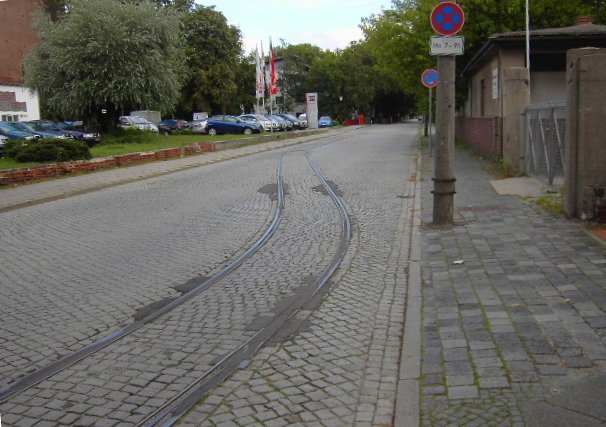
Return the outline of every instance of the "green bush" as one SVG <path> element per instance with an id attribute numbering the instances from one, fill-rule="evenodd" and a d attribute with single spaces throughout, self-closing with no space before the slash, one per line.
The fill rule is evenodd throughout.
<path id="1" fill-rule="evenodd" d="M 118 128 L 114 133 L 103 137 L 102 145 L 112 145 L 135 144 L 141 144 L 150 142 L 150 138 L 151 140 L 156 133 L 135 129 L 126 129 Z"/>
<path id="2" fill-rule="evenodd" d="M 62 161 L 86 159 L 90 159 L 91 155 L 88 147 L 84 142 L 68 139 L 40 139 L 36 140 L 29 140 L 25 141 L 19 140 L 8 141 L 5 146 L 6 156 L 20 162 L 39 162 Z"/>

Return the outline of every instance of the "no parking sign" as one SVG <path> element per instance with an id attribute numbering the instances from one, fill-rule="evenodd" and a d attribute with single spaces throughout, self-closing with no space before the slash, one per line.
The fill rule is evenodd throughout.
<path id="1" fill-rule="evenodd" d="M 444 36 L 450 36 L 455 34 L 460 31 L 464 24 L 465 20 L 464 12 L 460 6 L 452 2 L 444 2 L 437 5 L 433 10 L 430 16 L 431 25 L 435 32 Z"/>
<path id="2" fill-rule="evenodd" d="M 439 75 L 437 70 L 433 69 L 426 69 L 422 74 L 421 78 L 422 82 L 425 87 L 432 88 L 438 85 L 439 81 Z"/>

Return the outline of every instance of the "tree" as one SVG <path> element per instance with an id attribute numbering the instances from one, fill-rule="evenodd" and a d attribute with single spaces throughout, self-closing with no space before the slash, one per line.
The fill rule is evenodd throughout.
<path id="1" fill-rule="evenodd" d="M 49 14 L 50 18 L 53 22 L 57 21 L 61 15 L 61 14 L 65 12 L 66 4 L 66 0 L 41 0 L 42 5 L 45 12 Z"/>
<path id="2" fill-rule="evenodd" d="M 135 109 L 154 109 L 166 112 L 173 109 L 178 99 L 180 84 L 179 20 L 176 15 L 168 11 L 158 11 L 152 3 L 129 4 L 114 0 L 71 0 L 69 12 L 55 24 L 45 15 L 38 15 L 35 22 L 39 40 L 25 60 L 25 84 L 38 92 L 48 107 L 64 117 L 81 118 L 90 121 L 104 122 L 107 128 L 116 123 L 117 116 Z"/>
<path id="3" fill-rule="evenodd" d="M 361 28 L 365 34 L 365 42 L 376 59 L 375 69 L 381 74 L 393 85 L 392 91 L 403 91 L 419 99 L 424 99 L 425 90 L 420 83 L 420 76 L 423 70 L 435 66 L 435 59 L 429 55 L 429 37 L 434 34 L 430 26 L 429 17 L 431 11 L 435 5 L 435 1 L 429 0 L 411 0 L 407 1 L 393 1 L 393 8 L 364 20 Z M 384 86 L 381 91 L 385 95 L 388 91 Z"/>
<path id="4" fill-rule="evenodd" d="M 120 0 L 124 3 L 131 3 L 136 4 L 144 2 L 151 1 L 156 4 L 157 8 L 166 8 L 164 7 L 172 8 L 184 12 L 190 11 L 194 6 L 194 0 Z M 44 0 L 47 1 L 58 1 L 56 0 Z"/>
<path id="5" fill-rule="evenodd" d="M 306 83 L 310 69 L 314 66 L 315 63 L 323 57 L 325 53 L 319 47 L 309 44 L 305 44 L 289 45 L 284 43 L 276 49 L 276 55 L 281 58 L 283 65 L 279 79 L 278 84 L 283 95 L 286 110 L 291 110 L 295 104 L 304 102 L 305 93 L 310 89 Z"/>
<path id="6" fill-rule="evenodd" d="M 238 88 L 236 80 L 242 48 L 240 31 L 237 27 L 229 25 L 224 15 L 211 7 L 197 6 L 182 17 L 182 36 L 185 49 L 187 72 L 187 77 L 182 96 L 179 111 L 183 114 L 195 111 L 226 112 L 237 92 Z"/>
<path id="7" fill-rule="evenodd" d="M 307 91 L 318 92 L 320 113 L 345 119 L 358 114 L 364 114 L 371 117 L 375 115 L 377 104 L 377 95 L 381 90 L 383 94 L 402 94 L 398 86 L 394 83 L 376 67 L 376 59 L 366 43 L 352 43 L 348 48 L 333 52 L 327 51 L 313 63 L 305 79 L 304 86 Z"/>
<path id="8" fill-rule="evenodd" d="M 429 38 L 436 33 L 430 27 L 429 16 L 436 4 L 435 0 L 393 0 L 391 9 L 365 19 L 362 26 L 367 44 L 377 58 L 378 68 L 400 85 L 406 93 L 415 93 L 422 105 L 426 98 L 426 89 L 419 83 L 422 70 L 436 66 L 435 58 L 429 55 Z M 459 103 L 466 97 L 466 80 L 460 73 L 491 35 L 496 33 L 525 30 L 525 0 L 458 0 L 465 13 L 466 22 L 460 34 L 465 37 L 465 54 L 457 58 L 457 82 Z M 595 13 L 603 13 L 601 8 L 602 0 L 569 0 L 565 2 L 557 0 L 531 0 L 531 29 L 567 26 L 573 25 L 577 16 Z"/>
<path id="9" fill-rule="evenodd" d="M 239 58 L 238 65 L 235 71 L 235 82 L 237 86 L 236 96 L 232 100 L 232 104 L 227 106 L 227 111 L 240 112 L 248 112 L 253 111 L 256 101 L 255 93 L 256 87 L 255 72 L 256 74 L 256 64 L 254 54 L 251 54 L 247 56 L 242 56 Z"/>

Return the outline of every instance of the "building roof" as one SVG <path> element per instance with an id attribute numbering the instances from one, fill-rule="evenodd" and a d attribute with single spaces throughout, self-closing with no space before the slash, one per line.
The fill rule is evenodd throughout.
<path id="1" fill-rule="evenodd" d="M 586 23 L 567 27 L 530 30 L 530 38 L 531 50 L 541 47 L 552 46 L 557 48 L 562 51 L 573 48 L 596 46 L 599 47 L 606 46 L 606 25 L 598 25 L 590 23 Z M 519 47 L 524 46 L 526 37 L 526 31 L 516 31 L 512 32 L 493 34 L 469 62 L 462 73 L 467 73 L 475 68 L 482 59 L 484 57 L 494 52 L 495 48 L 502 46 L 514 46 Z"/>

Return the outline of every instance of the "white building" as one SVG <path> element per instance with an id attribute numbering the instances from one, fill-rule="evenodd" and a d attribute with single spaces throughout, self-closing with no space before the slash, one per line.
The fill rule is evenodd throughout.
<path id="1" fill-rule="evenodd" d="M 37 94 L 24 87 L 15 85 L 4 84 L 0 81 L 0 121 L 19 121 L 36 120 L 40 119 L 39 99 Z"/>

